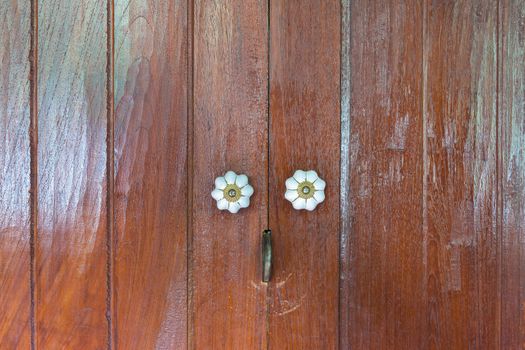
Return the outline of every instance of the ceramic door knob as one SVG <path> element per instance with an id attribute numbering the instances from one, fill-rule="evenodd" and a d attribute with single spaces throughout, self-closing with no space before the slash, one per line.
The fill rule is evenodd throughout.
<path id="1" fill-rule="evenodd" d="M 301 170 L 296 170 L 294 175 L 286 180 L 286 187 L 285 198 L 292 203 L 294 209 L 299 210 L 305 209 L 311 211 L 315 209 L 319 203 L 323 202 L 325 198 L 324 192 L 326 184 L 324 180 L 320 178 L 316 172 L 312 170 L 305 171 Z"/>
<path id="2" fill-rule="evenodd" d="M 241 174 L 237 175 L 234 171 L 227 171 L 224 176 L 220 176 L 215 179 L 215 188 L 210 195 L 217 201 L 217 208 L 221 210 L 227 210 L 231 213 L 237 213 L 242 208 L 247 208 L 250 204 L 250 198 L 254 191 L 253 187 L 249 184 L 247 175 Z"/>

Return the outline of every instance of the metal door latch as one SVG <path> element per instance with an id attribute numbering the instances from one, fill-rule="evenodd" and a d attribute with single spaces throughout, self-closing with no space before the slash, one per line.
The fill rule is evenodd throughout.
<path id="1" fill-rule="evenodd" d="M 262 282 L 269 282 L 271 277 L 272 259 L 272 251 L 271 234 L 271 230 L 268 229 L 263 231 L 262 240 Z"/>

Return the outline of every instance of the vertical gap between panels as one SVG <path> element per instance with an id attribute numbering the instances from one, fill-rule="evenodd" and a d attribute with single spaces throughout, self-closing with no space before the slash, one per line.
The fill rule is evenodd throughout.
<path id="1" fill-rule="evenodd" d="M 30 235 L 29 239 L 30 245 L 30 260 L 29 264 L 30 274 L 30 311 L 31 349 L 36 350 L 36 344 L 37 329 L 36 320 L 36 299 L 37 295 L 36 278 L 36 242 L 37 238 L 38 192 L 38 86 L 37 88 L 38 80 L 38 0 L 31 0 L 30 23 L 30 49 L 29 53 L 30 71 L 30 129 L 29 131 L 30 145 Z"/>
<path id="2" fill-rule="evenodd" d="M 267 167 L 266 171 L 267 179 L 267 228 L 269 228 L 270 220 L 270 159 L 271 153 L 270 149 L 271 135 L 270 129 L 271 125 L 271 121 L 270 116 L 271 116 L 270 107 L 270 88 L 271 90 L 270 81 L 271 68 L 270 63 L 271 37 L 270 27 L 271 7 L 270 0 L 267 0 Z"/>
<path id="3" fill-rule="evenodd" d="M 502 260 L 503 234 L 502 217 L 503 219 L 503 182 L 502 178 L 503 170 L 503 163 L 502 150 L 504 149 L 502 127 L 500 108 L 501 104 L 500 100 L 501 96 L 501 84 L 503 61 L 502 62 L 503 52 L 501 51 L 502 46 L 502 17 L 501 0 L 497 0 L 496 43 L 496 216 L 497 254 L 498 297 L 499 310 L 497 310 L 498 319 L 497 324 L 499 325 L 496 343 L 502 347 L 502 311 L 503 307 L 502 292 L 503 277 Z"/>
<path id="4" fill-rule="evenodd" d="M 115 120 L 114 105 L 114 0 L 107 0 L 107 31 L 106 35 L 107 45 L 106 86 L 107 127 L 106 148 L 106 158 L 107 190 L 106 196 L 107 224 L 107 231 L 106 242 L 107 248 L 106 275 L 106 316 L 108 329 L 107 338 L 107 349 L 116 349 L 115 308 L 114 277 L 114 267 L 115 241 L 114 222 L 115 218 L 114 207 L 114 127 Z"/>
<path id="5" fill-rule="evenodd" d="M 424 267 L 423 278 L 421 282 L 421 286 L 423 293 L 423 299 L 425 304 L 425 308 L 429 309 L 428 296 L 428 212 L 427 202 L 428 188 L 428 152 L 427 137 L 426 137 L 428 117 L 427 112 L 427 90 L 428 82 L 427 78 L 428 68 L 428 39 L 427 35 L 428 27 L 428 5 L 427 0 L 424 0 L 422 6 L 422 59 L 422 75 L 421 79 L 422 89 L 421 93 L 422 127 L 421 133 L 423 153 L 422 192 L 422 222 L 423 240 L 422 263 Z M 430 322 L 427 318 L 425 327 L 427 332 L 430 332 Z M 427 310 L 427 315 L 431 314 L 432 310 Z"/>
<path id="6" fill-rule="evenodd" d="M 350 250 L 350 224 L 349 217 L 350 181 L 349 177 L 350 161 L 350 104 L 351 72 L 350 49 L 351 28 L 350 25 L 351 17 L 350 0 L 341 0 L 340 9 L 341 13 L 340 34 L 340 127 L 341 131 L 340 140 L 340 207 L 339 224 L 340 228 L 339 245 L 339 297 L 338 318 L 339 328 L 338 343 L 340 349 L 350 348 L 350 343 L 344 326 L 348 327 L 348 312 L 347 308 L 348 300 L 348 292 L 345 286 L 346 281 L 351 272 L 349 248 Z"/>
<path id="7" fill-rule="evenodd" d="M 187 174 L 186 179 L 187 183 L 186 202 L 186 226 L 186 275 L 187 301 L 186 305 L 187 343 L 187 349 L 194 349 L 193 340 L 194 319 L 193 312 L 193 182 L 194 170 L 193 165 L 194 133 L 194 86 L 193 82 L 194 70 L 194 0 L 187 0 L 187 16 L 186 20 L 187 24 L 187 63 L 187 125 L 187 147 L 186 152 Z"/>
<path id="8" fill-rule="evenodd" d="M 266 225 L 269 230 L 270 228 L 270 205 L 272 204 L 271 199 L 270 192 L 271 180 L 270 182 L 271 166 L 271 111 L 270 107 L 271 95 L 271 87 L 270 83 L 271 71 L 271 60 L 270 62 L 271 54 L 271 0 L 267 0 L 267 97 L 267 161 L 266 178 L 267 182 Z M 266 286 L 266 307 L 265 334 L 266 348 L 270 350 L 270 305 L 271 299 L 270 287 L 271 279 Z M 261 232 L 258 236 L 262 238 Z"/>

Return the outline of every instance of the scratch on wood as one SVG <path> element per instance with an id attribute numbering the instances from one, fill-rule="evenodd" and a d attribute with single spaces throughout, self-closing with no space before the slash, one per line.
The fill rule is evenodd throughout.
<path id="1" fill-rule="evenodd" d="M 295 311 L 301 307 L 305 298 L 306 298 L 306 295 L 303 295 L 297 302 L 293 302 L 285 301 L 280 304 L 284 306 L 283 309 L 285 310 L 276 312 L 275 313 L 278 317 L 286 315 Z"/>
<path id="2" fill-rule="evenodd" d="M 461 276 L 461 254 L 460 247 L 453 244 L 448 247 L 450 256 L 449 276 L 447 286 L 449 291 L 461 291 L 461 283 L 462 285 Z"/>
<path id="3" fill-rule="evenodd" d="M 276 283 L 276 288 L 279 289 L 283 288 L 289 279 L 292 277 L 293 273 L 290 273 L 286 278 L 281 281 Z"/>
<path id="4" fill-rule="evenodd" d="M 408 127 L 410 123 L 410 117 L 406 114 L 401 118 L 397 119 L 396 122 L 393 134 L 391 137 L 390 143 L 388 149 L 396 151 L 404 151 L 405 147 L 407 132 Z"/>

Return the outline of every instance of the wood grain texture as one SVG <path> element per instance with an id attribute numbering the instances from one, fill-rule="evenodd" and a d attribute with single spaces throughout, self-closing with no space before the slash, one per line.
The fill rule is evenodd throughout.
<path id="1" fill-rule="evenodd" d="M 496 229 L 497 200 L 496 123 L 496 98 L 497 74 L 496 63 L 497 3 L 489 0 L 449 1 L 445 2 L 427 1 L 425 17 L 429 20 L 425 30 L 424 95 L 425 182 L 424 187 L 424 213 L 428 276 L 425 282 L 428 294 L 429 346 L 435 348 L 464 349 L 469 348 L 494 349 L 499 348 L 499 306 L 498 237 Z"/>
<path id="2" fill-rule="evenodd" d="M 499 116 L 500 138 L 499 146 L 501 190 L 500 197 L 500 217 L 502 241 L 501 260 L 501 290 L 502 294 L 501 347 L 505 349 L 523 349 L 525 345 L 525 219 L 525 35 L 525 0 L 501 0 L 500 5 L 499 85 Z"/>
<path id="3" fill-rule="evenodd" d="M 194 5 L 194 68 L 193 167 L 192 230 L 193 234 L 192 269 L 192 308 L 193 328 L 191 336 L 193 340 L 192 349 L 266 349 L 266 285 L 261 282 L 261 264 L 260 241 L 263 229 L 267 227 L 267 113 L 267 32 L 267 2 L 263 0 L 236 0 L 225 2 L 195 0 Z M 218 209 L 210 194 L 214 187 L 214 179 L 229 170 L 246 174 L 255 190 L 250 207 L 234 215 Z"/>
<path id="4" fill-rule="evenodd" d="M 269 349 L 337 349 L 338 329 L 338 316 L 339 186 L 340 108 L 339 102 L 340 42 L 340 12 L 339 1 L 305 1 L 270 1 L 270 203 L 270 227 L 273 231 L 274 249 L 274 276 L 270 285 L 269 328 Z M 326 199 L 314 212 L 296 211 L 284 197 L 286 179 L 292 176 L 296 169 L 308 170 L 313 169 L 326 181 Z"/>
<path id="5" fill-rule="evenodd" d="M 30 40 L 30 1 L 1 1 L 0 6 L 0 157 L 0 296 L 0 349 L 27 349 L 30 345 L 30 306 L 31 302 L 30 283 L 30 140 L 29 130 L 30 124 L 30 84 L 29 80 L 30 64 L 29 60 Z"/>
<path id="6" fill-rule="evenodd" d="M 187 321 L 186 219 L 187 173 L 186 161 L 187 129 L 187 76 L 186 1 L 115 0 L 115 100 L 116 112 L 115 135 L 115 198 L 117 238 L 115 260 L 116 339 L 118 349 L 186 349 Z"/>
<path id="7" fill-rule="evenodd" d="M 39 137 L 38 160 L 38 239 L 36 243 L 37 331 L 37 347 L 41 349 L 101 349 L 107 347 L 106 294 L 106 93 L 106 4 L 105 0 L 79 1 L 41 0 L 39 6 L 38 53 L 39 57 L 38 82 L 38 123 Z"/>
<path id="8" fill-rule="evenodd" d="M 422 285 L 425 271 L 422 229 L 422 180 L 423 176 L 422 117 L 421 95 L 422 91 L 422 34 L 423 25 L 421 1 L 352 1 L 349 21 L 351 40 L 349 51 L 351 68 L 350 93 L 350 137 L 347 146 L 349 154 L 349 196 L 348 213 L 342 212 L 343 242 L 347 242 L 343 247 L 341 258 L 342 272 L 348 274 L 342 278 L 341 297 L 347 304 L 341 304 L 342 323 L 341 328 L 341 344 L 357 349 L 424 349 L 426 340 L 426 314 L 424 289 Z"/>
<path id="9" fill-rule="evenodd" d="M 5 0 L 0 7 L 0 349 L 521 349 L 525 344 L 525 0 L 405 0 L 217 1 L 195 0 L 33 0 Z M 326 200 L 313 212 L 295 211 L 284 198 L 285 180 L 297 169 L 315 169 L 327 181 Z M 247 174 L 255 190 L 250 207 L 234 215 L 217 209 L 210 195 L 214 178 L 229 170 Z M 261 235 L 264 228 L 273 229 L 274 260 L 271 283 L 261 283 Z"/>

